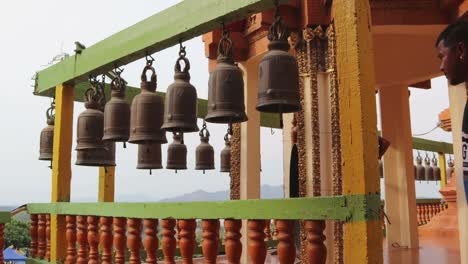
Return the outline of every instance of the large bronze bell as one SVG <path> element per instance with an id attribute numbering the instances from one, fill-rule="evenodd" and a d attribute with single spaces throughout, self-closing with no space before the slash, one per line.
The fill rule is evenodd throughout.
<path id="1" fill-rule="evenodd" d="M 124 142 L 128 141 L 129 137 L 130 123 L 130 108 L 125 98 L 125 82 L 118 73 L 117 76 L 112 80 L 111 85 L 111 97 L 110 101 L 106 103 L 104 110 L 104 133 L 103 140 L 105 141 Z"/>
<path id="2" fill-rule="evenodd" d="M 137 144 L 152 143 L 162 144 L 167 143 L 165 132 L 161 127 L 163 122 L 164 106 L 163 99 L 155 93 L 157 83 L 155 71 L 150 62 L 147 62 L 147 64 L 143 70 L 141 77 L 141 93 L 134 97 L 131 108 L 130 135 L 129 142 Z M 150 81 L 147 81 L 146 76 L 147 71 L 151 72 Z"/>
<path id="3" fill-rule="evenodd" d="M 424 160 L 425 166 L 424 165 L 425 171 L 425 180 L 428 181 L 432 181 L 434 180 L 433 169 L 431 166 L 430 161 L 430 159 L 426 152 L 426 156 Z"/>
<path id="4" fill-rule="evenodd" d="M 40 153 L 39 160 L 49 160 L 51 161 L 53 157 L 53 149 L 54 127 L 54 123 L 55 117 L 54 113 L 55 109 L 55 104 L 56 103 L 52 102 L 46 113 L 47 119 L 47 126 L 43 129 L 42 129 L 40 137 Z"/>
<path id="5" fill-rule="evenodd" d="M 195 169 L 198 170 L 203 170 L 203 174 L 206 170 L 210 170 L 214 169 L 214 151 L 213 147 L 209 144 L 209 140 L 210 134 L 206 127 L 206 123 L 204 122 L 202 129 L 201 129 L 199 134 L 201 143 L 197 146 L 196 151 L 196 165 Z"/>
<path id="6" fill-rule="evenodd" d="M 137 169 L 149 169 L 151 175 L 151 170 L 154 169 L 159 169 L 163 168 L 162 163 L 161 144 L 155 143 L 148 143 L 144 144 L 139 144 L 138 147 L 138 158 Z"/>
<path id="7" fill-rule="evenodd" d="M 220 157 L 220 172 L 230 172 L 231 162 L 231 142 L 229 136 L 230 136 L 228 131 L 228 135 L 227 133 L 224 138 L 225 142 L 225 146 L 221 152 Z"/>
<path id="8" fill-rule="evenodd" d="M 116 166 L 115 161 L 115 142 L 109 141 L 104 141 L 105 148 L 101 149 L 87 149 L 77 150 L 77 158 L 76 165 L 85 166 L 109 167 Z"/>
<path id="9" fill-rule="evenodd" d="M 224 29 L 223 34 L 218 46 L 218 53 L 217 64 L 209 79 L 208 110 L 205 120 L 208 122 L 217 123 L 235 123 L 247 121 L 247 116 L 245 112 L 244 97 L 244 84 L 242 72 L 238 66 L 234 62 L 232 44 L 228 31 Z"/>
<path id="10" fill-rule="evenodd" d="M 103 136 L 104 115 L 101 109 L 102 107 L 101 103 L 104 96 L 102 88 L 99 83 L 92 81 L 92 87 L 86 90 L 85 95 L 85 104 L 86 110 L 79 115 L 77 125 L 77 143 L 76 150 L 95 149 L 104 149 Z"/>
<path id="11" fill-rule="evenodd" d="M 289 30 L 279 14 L 278 7 L 277 8 L 274 21 L 269 30 L 268 38 L 270 42 L 268 46 L 269 51 L 261 60 L 259 68 L 259 73 L 258 92 L 256 109 L 261 112 L 280 113 L 285 113 L 296 112 L 300 110 L 299 87 L 299 75 L 297 62 L 294 56 L 288 53 L 290 47 L 288 42 Z"/>
<path id="12" fill-rule="evenodd" d="M 195 132 L 199 130 L 197 123 L 197 93 L 195 87 L 190 84 L 190 73 L 189 75 L 190 64 L 188 60 L 185 56 L 185 47 L 181 47 L 178 60 L 176 61 L 175 68 L 174 82 L 168 87 L 165 100 L 164 122 L 162 129 L 173 132 L 181 132 L 185 133 L 190 132 Z M 185 63 L 185 67 L 182 71 L 181 69 L 180 61 Z"/>
<path id="13" fill-rule="evenodd" d="M 425 178 L 425 169 L 423 165 L 422 164 L 422 157 L 421 157 L 419 152 L 418 151 L 418 156 L 416 158 L 416 164 L 417 162 L 416 169 L 416 179 L 420 181 L 424 180 Z"/>
<path id="14" fill-rule="evenodd" d="M 183 170 L 187 169 L 187 149 L 185 144 L 184 146 L 183 137 L 183 133 L 177 132 L 173 132 L 173 143 L 169 144 L 167 152 L 168 152 L 167 157 L 167 164 L 166 168 L 169 169 L 179 170 Z"/>

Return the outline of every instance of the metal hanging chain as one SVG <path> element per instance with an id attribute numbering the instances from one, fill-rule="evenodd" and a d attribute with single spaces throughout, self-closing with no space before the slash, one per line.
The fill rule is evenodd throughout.
<path id="1" fill-rule="evenodd" d="M 182 40 L 181 38 L 179 41 L 179 58 L 185 58 L 186 54 L 186 48 L 184 45 L 183 47 Z"/>
<path id="2" fill-rule="evenodd" d="M 268 39 L 271 41 L 287 41 L 288 38 L 290 34 L 289 30 L 286 24 L 282 18 L 280 14 L 279 0 L 275 0 L 275 19 L 270 28 L 269 27 Z"/>
<path id="3" fill-rule="evenodd" d="M 232 41 L 230 37 L 230 33 L 228 29 L 225 27 L 225 23 L 223 21 L 222 24 L 222 35 L 218 45 L 218 56 L 220 56 L 232 58 L 233 56 L 233 52 L 232 45 L 233 47 Z"/>
<path id="4" fill-rule="evenodd" d="M 53 98 L 53 100 L 51 102 L 50 106 L 46 111 L 46 115 L 47 121 L 49 121 L 54 122 L 55 118 L 55 98 Z"/>
<path id="5" fill-rule="evenodd" d="M 151 67 L 153 63 L 155 60 L 152 56 L 152 55 L 147 52 L 145 57 L 146 63 L 147 66 L 150 67 Z"/>
<path id="6" fill-rule="evenodd" d="M 199 136 L 205 138 L 209 138 L 210 136 L 210 134 L 207 128 L 207 125 L 205 120 L 203 118 L 203 123 L 202 128 L 199 133 Z"/>
<path id="7" fill-rule="evenodd" d="M 225 143 L 230 143 L 231 139 L 231 138 L 233 134 L 232 124 L 230 123 L 229 122 L 227 132 L 224 137 Z"/>

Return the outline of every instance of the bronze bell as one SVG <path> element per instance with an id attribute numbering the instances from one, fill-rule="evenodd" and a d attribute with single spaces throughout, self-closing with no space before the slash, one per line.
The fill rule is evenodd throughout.
<path id="1" fill-rule="evenodd" d="M 166 168 L 169 169 L 179 170 L 183 170 L 187 169 L 187 149 L 183 141 L 183 133 L 177 132 L 173 132 L 173 143 L 169 144 L 167 152 L 168 152 L 167 157 L 167 164 Z"/>
<path id="2" fill-rule="evenodd" d="M 129 137 L 130 123 L 130 108 L 125 98 L 125 82 L 118 73 L 117 76 L 112 80 L 111 85 L 111 98 L 109 102 L 105 105 L 104 112 L 104 133 L 103 140 L 105 141 L 124 142 L 128 141 Z"/>
<path id="3" fill-rule="evenodd" d="M 208 110 L 205 120 L 208 122 L 217 123 L 237 123 L 247 121 L 247 116 L 245 112 L 244 97 L 244 84 L 242 72 L 238 66 L 234 62 L 232 47 L 232 42 L 229 36 L 229 32 L 224 29 L 223 34 L 218 46 L 218 53 L 217 64 L 214 70 L 210 75 L 209 81 Z"/>
<path id="4" fill-rule="evenodd" d="M 434 156 L 432 160 L 433 176 L 433 180 L 435 181 L 439 181 L 441 180 L 441 176 L 440 169 L 438 166 L 437 160 L 435 156 Z"/>
<path id="5" fill-rule="evenodd" d="M 419 152 L 418 151 L 418 156 L 416 158 L 416 164 L 417 162 L 416 169 L 416 179 L 420 181 L 424 180 L 425 178 L 425 169 L 422 164 L 422 157 L 421 157 Z"/>
<path id="6" fill-rule="evenodd" d="M 86 110 L 79 115 L 77 125 L 77 143 L 76 150 L 95 149 L 104 149 L 103 136 L 103 132 L 104 116 L 101 110 L 101 102 L 104 95 L 101 87 L 95 87 L 99 84 L 92 81 L 92 87 L 86 90 L 85 95 L 85 104 Z"/>
<path id="7" fill-rule="evenodd" d="M 195 169 L 198 170 L 203 170 L 203 174 L 206 170 L 210 170 L 214 169 L 214 151 L 213 147 L 209 144 L 209 140 L 210 134 L 206 127 L 206 123 L 204 122 L 203 126 L 199 134 L 201 143 L 197 146 L 196 151 L 196 165 Z"/>
<path id="8" fill-rule="evenodd" d="M 163 119 L 164 107 L 164 103 L 162 98 L 156 94 L 155 90 L 157 85 L 156 74 L 151 62 L 147 62 L 147 64 L 143 70 L 141 77 L 141 93 L 134 97 L 131 108 L 130 129 L 130 137 L 129 142 L 137 144 L 152 143 L 165 144 L 167 141 L 165 131 L 161 129 Z M 146 80 L 146 75 L 147 70 L 151 72 L 150 82 Z"/>
<path id="9" fill-rule="evenodd" d="M 115 161 L 115 142 L 109 141 L 104 141 L 105 148 L 101 149 L 87 149 L 77 150 L 77 158 L 76 165 L 85 166 L 109 167 L 116 166 Z"/>
<path id="10" fill-rule="evenodd" d="M 221 152 L 220 157 L 220 172 L 230 172 L 231 160 L 231 143 L 229 138 L 229 134 L 230 133 L 226 134 L 224 138 L 225 142 L 225 146 Z"/>
<path id="11" fill-rule="evenodd" d="M 138 160 L 137 169 L 149 169 L 151 175 L 151 170 L 154 169 L 161 169 L 162 167 L 162 163 L 161 144 L 155 143 L 148 143 L 144 144 L 139 144 L 138 147 Z"/>
<path id="12" fill-rule="evenodd" d="M 261 112 L 280 113 L 285 113 L 296 112 L 300 110 L 299 85 L 299 74 L 297 62 L 294 56 L 288 53 L 290 47 L 288 42 L 289 30 L 279 14 L 278 6 L 277 8 L 274 21 L 269 30 L 268 38 L 270 42 L 268 46 L 269 51 L 262 59 L 259 66 L 259 73 L 258 92 L 256 109 Z"/>
<path id="13" fill-rule="evenodd" d="M 428 181 L 432 181 L 434 178 L 433 172 L 433 168 L 430 165 L 430 160 L 426 152 L 426 156 L 424 160 L 425 164 L 424 169 L 425 167 L 425 180 Z"/>
<path id="14" fill-rule="evenodd" d="M 175 82 L 169 85 L 165 99 L 164 122 L 162 129 L 173 132 L 195 132 L 199 130 L 197 123 L 197 93 L 195 87 L 190 84 L 190 73 L 189 75 L 190 64 L 188 60 L 185 56 L 185 47 L 181 47 L 178 60 L 176 61 L 175 68 L 175 74 L 174 76 Z M 180 61 L 184 62 L 185 66 L 184 70 L 181 70 Z"/>
<path id="15" fill-rule="evenodd" d="M 48 160 L 52 161 L 53 155 L 53 149 L 54 127 L 54 122 L 55 118 L 54 114 L 55 108 L 55 102 L 52 102 L 50 107 L 49 108 L 46 113 L 47 119 L 47 126 L 43 129 L 42 129 L 40 137 L 40 153 L 39 160 Z"/>
<path id="16" fill-rule="evenodd" d="M 447 163 L 448 163 L 448 165 L 446 171 L 446 177 L 448 181 L 451 178 L 454 171 L 454 163 L 451 157 L 450 157 Z"/>

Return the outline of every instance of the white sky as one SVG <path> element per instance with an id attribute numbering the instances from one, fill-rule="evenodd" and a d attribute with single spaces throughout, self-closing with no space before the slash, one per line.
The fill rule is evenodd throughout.
<path id="1" fill-rule="evenodd" d="M 0 46 L 0 82 L 3 87 L 0 108 L 1 139 L 0 152 L 0 205 L 17 205 L 30 202 L 46 202 L 50 201 L 51 183 L 51 173 L 46 162 L 38 161 L 39 141 L 40 130 L 45 126 L 45 111 L 51 102 L 48 98 L 32 96 L 32 77 L 35 71 L 42 69 L 54 56 L 62 52 L 73 53 L 75 40 L 89 46 L 106 37 L 179 2 L 174 0 L 158 1 L 113 1 L 107 0 L 95 1 L 85 0 L 77 2 L 56 0 L 36 1 L 17 0 L 2 3 L 0 10 L 0 31 L 2 38 Z M 208 191 L 225 190 L 229 188 L 229 175 L 219 173 L 219 153 L 223 147 L 223 136 L 227 127 L 209 124 L 209 128 L 212 135 L 211 142 L 215 149 L 217 171 L 208 171 L 204 176 L 201 171 L 189 170 L 177 174 L 169 170 L 154 171 L 151 177 L 147 171 L 136 170 L 137 146 L 129 144 L 125 150 L 121 145 L 117 145 L 116 199 L 120 201 L 154 201 L 201 189 Z M 412 88 L 411 103 L 411 113 L 413 134 L 424 132 L 436 125 L 438 113 L 448 106 L 447 84 L 444 77 L 433 80 L 433 89 L 426 91 Z M 262 129 L 261 135 L 262 153 L 262 184 L 278 185 L 282 184 L 282 162 L 281 131 L 277 130 L 272 136 L 270 129 Z M 185 43 L 192 66 L 191 72 L 192 82 L 197 89 L 199 98 L 207 98 L 208 67 L 201 38 L 196 38 Z M 73 166 L 72 187 L 72 201 L 97 201 L 98 169 Z M 177 54 L 177 47 L 173 47 L 153 55 L 156 59 L 155 65 L 158 76 L 158 90 L 164 92 L 173 79 L 173 67 Z M 125 67 L 124 78 L 133 86 L 139 86 L 139 74 L 145 62 L 138 61 Z M 194 168 L 194 151 L 199 142 L 197 133 L 186 136 L 189 168 Z M 419 196 L 437 196 L 436 184 L 418 184 L 417 191 Z M 425 137 L 430 139 L 451 142 L 451 134 L 439 129 Z M 75 119 L 84 108 L 81 104 L 75 104 Z M 166 148 L 163 147 L 163 163 L 165 164 Z M 75 163 L 75 150 L 71 161 Z"/>

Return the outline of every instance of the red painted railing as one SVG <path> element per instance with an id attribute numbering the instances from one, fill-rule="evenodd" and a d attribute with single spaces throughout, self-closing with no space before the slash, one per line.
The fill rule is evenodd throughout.
<path id="1" fill-rule="evenodd" d="M 443 203 L 442 204 L 440 200 L 418 200 L 417 203 L 417 219 L 418 225 L 423 225 L 429 223 L 431 219 L 442 211 L 446 209 L 447 209 L 447 204 Z"/>

